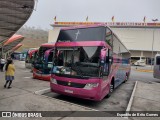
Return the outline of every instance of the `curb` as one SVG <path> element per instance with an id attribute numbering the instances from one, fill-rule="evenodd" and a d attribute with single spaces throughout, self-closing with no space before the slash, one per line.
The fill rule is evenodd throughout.
<path id="1" fill-rule="evenodd" d="M 153 73 L 153 70 L 149 70 L 141 69 L 134 69 L 135 71 L 142 72 L 148 72 Z"/>

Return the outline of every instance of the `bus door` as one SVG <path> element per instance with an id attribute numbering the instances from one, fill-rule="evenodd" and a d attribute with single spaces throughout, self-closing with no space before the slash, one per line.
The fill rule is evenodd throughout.
<path id="1" fill-rule="evenodd" d="M 156 78 L 160 79 L 160 55 L 156 55 L 155 59 L 154 68 L 154 78 Z"/>
<path id="2" fill-rule="evenodd" d="M 106 49 L 102 49 L 101 52 L 101 63 L 100 61 L 101 65 L 102 71 L 101 69 L 102 73 L 102 78 L 103 76 L 102 83 L 102 94 L 106 94 L 104 93 L 109 91 L 106 90 L 109 88 L 109 80 L 111 76 L 110 75 L 110 70 L 112 62 L 111 50 L 110 52 L 110 50 L 105 48 Z"/>

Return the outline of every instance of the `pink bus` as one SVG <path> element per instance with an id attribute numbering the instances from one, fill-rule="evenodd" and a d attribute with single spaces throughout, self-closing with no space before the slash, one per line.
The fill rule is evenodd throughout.
<path id="1" fill-rule="evenodd" d="M 42 44 L 39 49 L 37 53 L 36 59 L 35 59 L 33 67 L 33 77 L 34 79 L 38 79 L 43 80 L 50 81 L 51 73 L 53 54 L 55 44 L 53 43 L 44 43 L 46 44 Z"/>
<path id="2" fill-rule="evenodd" d="M 97 25 L 95 26 L 83 26 L 73 27 L 61 29 L 59 36 L 55 45 L 55 51 L 53 63 L 53 68 L 52 70 L 50 83 L 51 91 L 57 93 L 70 96 L 97 101 L 101 100 L 106 96 L 110 96 L 114 89 L 122 83 L 128 80 L 130 73 L 131 66 L 130 65 L 130 53 L 115 34 L 113 32 L 110 28 L 104 25 Z"/>

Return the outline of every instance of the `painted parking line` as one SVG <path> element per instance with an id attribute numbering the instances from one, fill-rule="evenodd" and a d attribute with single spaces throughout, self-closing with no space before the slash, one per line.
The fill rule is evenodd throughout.
<path id="1" fill-rule="evenodd" d="M 151 72 L 152 74 L 153 70 L 150 70 L 140 69 L 134 69 L 135 71 L 142 72 Z"/>
<path id="2" fill-rule="evenodd" d="M 137 86 L 138 82 L 137 80 L 134 86 L 134 88 L 131 95 L 129 102 L 127 106 L 126 113 L 130 112 L 133 101 L 133 99 Z M 126 118 L 128 119 L 128 117 L 123 117 Z"/>
<path id="3" fill-rule="evenodd" d="M 50 88 L 46 88 L 46 89 L 39 90 L 34 92 L 36 94 L 41 95 L 46 93 L 51 92 Z"/>

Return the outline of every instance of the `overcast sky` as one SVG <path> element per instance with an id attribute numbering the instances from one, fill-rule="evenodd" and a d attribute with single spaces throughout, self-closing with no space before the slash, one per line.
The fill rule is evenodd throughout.
<path id="1" fill-rule="evenodd" d="M 54 17 L 57 16 L 57 22 L 60 21 L 66 22 L 65 21 L 71 22 L 78 21 L 85 21 L 87 16 L 89 17 L 88 21 L 95 22 L 111 22 L 112 15 L 113 17 L 114 15 L 115 22 L 143 22 L 143 19 L 145 15 L 146 17 L 146 22 L 151 22 L 153 18 L 154 19 L 156 18 L 160 20 L 160 0 L 38 0 L 36 11 L 33 11 L 33 13 L 30 18 L 26 24 L 26 25 L 31 26 L 40 27 L 44 29 L 51 29 L 50 24 L 54 23 Z"/>

